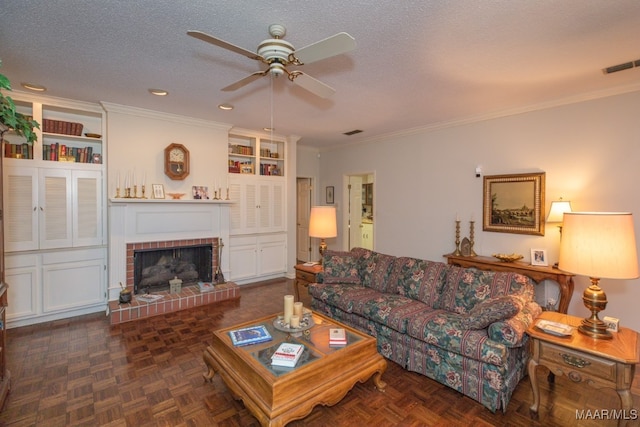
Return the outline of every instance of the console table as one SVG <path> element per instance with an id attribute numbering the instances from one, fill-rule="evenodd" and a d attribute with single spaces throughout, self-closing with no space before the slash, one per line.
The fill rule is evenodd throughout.
<path id="1" fill-rule="evenodd" d="M 567 313 L 568 308 L 574 289 L 573 274 L 565 272 L 556 268 L 545 266 L 534 266 L 529 263 L 519 261 L 513 262 L 502 262 L 492 257 L 480 256 L 459 256 L 451 254 L 444 255 L 447 259 L 449 264 L 467 268 L 472 267 L 483 270 L 515 272 L 529 277 L 538 283 L 544 280 L 551 280 L 557 282 L 560 288 L 560 297 L 558 303 L 558 311 L 562 313 Z"/>

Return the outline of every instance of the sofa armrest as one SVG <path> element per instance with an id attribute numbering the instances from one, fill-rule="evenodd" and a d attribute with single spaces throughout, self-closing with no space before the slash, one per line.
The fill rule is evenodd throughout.
<path id="1" fill-rule="evenodd" d="M 530 301 L 526 303 L 521 311 L 511 318 L 493 323 L 488 328 L 488 335 L 490 339 L 503 344 L 509 347 L 520 347 L 526 342 L 525 333 L 528 328 L 539 315 L 542 311 L 541 307 L 536 302 Z"/>

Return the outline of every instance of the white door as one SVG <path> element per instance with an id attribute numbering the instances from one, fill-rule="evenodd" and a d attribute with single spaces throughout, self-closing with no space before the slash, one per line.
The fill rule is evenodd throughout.
<path id="1" fill-rule="evenodd" d="M 349 176 L 349 183 L 349 249 L 356 247 L 362 247 L 362 182 L 363 180 L 361 176 Z"/>
<path id="2" fill-rule="evenodd" d="M 308 178 L 297 178 L 297 226 L 296 230 L 297 242 L 297 260 L 304 261 L 311 261 L 311 240 L 309 236 L 309 221 L 311 205 L 311 180 Z"/>

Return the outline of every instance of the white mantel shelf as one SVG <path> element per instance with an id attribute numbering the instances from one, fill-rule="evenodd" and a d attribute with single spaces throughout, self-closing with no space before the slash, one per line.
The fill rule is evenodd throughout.
<path id="1" fill-rule="evenodd" d="M 111 198 L 108 203 L 115 204 L 147 203 L 156 203 L 199 204 L 231 204 L 236 202 L 233 200 L 216 200 L 210 199 L 206 200 L 190 199 L 157 199 L 125 198 Z"/>

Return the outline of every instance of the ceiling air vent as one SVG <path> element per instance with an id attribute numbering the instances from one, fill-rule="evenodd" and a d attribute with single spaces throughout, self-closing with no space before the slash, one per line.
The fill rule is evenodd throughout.
<path id="1" fill-rule="evenodd" d="M 357 129 L 355 130 L 349 131 L 344 133 L 344 135 L 350 136 L 363 132 L 362 130 Z"/>
<path id="2" fill-rule="evenodd" d="M 640 67 L 640 59 L 637 60 L 628 62 L 612 66 L 605 68 L 602 70 L 604 74 L 609 74 L 629 69 L 636 67 Z"/>

